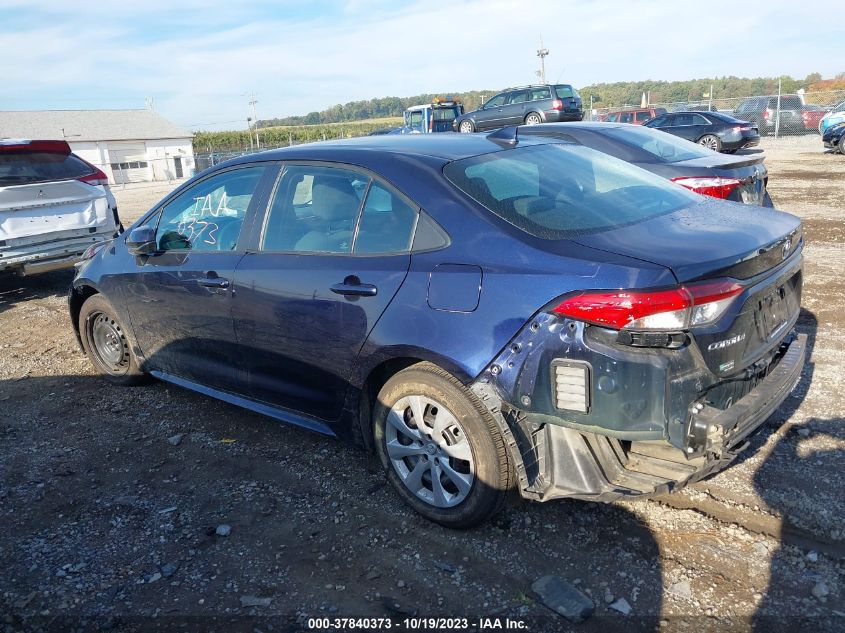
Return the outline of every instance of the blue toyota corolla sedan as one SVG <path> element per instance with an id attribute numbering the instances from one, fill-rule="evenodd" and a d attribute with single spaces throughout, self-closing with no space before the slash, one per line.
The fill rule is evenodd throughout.
<path id="1" fill-rule="evenodd" d="M 673 490 L 726 466 L 797 383 L 804 360 L 806 337 L 795 332 L 802 287 L 802 225 L 794 215 L 704 197 L 622 161 L 580 145 L 547 138 L 522 137 L 510 127 L 492 134 L 382 136 L 306 145 L 238 158 L 202 173 L 177 189 L 114 241 L 87 251 L 69 294 L 70 318 L 95 369 L 114 383 L 129 384 L 151 376 L 359 445 L 377 455 L 397 493 L 421 515 L 447 526 L 466 527 L 483 521 L 499 509 L 510 489 L 536 501 L 567 497 L 605 501 Z"/>

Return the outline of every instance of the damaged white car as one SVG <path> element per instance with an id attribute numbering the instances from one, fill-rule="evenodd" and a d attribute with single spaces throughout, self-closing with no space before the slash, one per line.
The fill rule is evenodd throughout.
<path id="1" fill-rule="evenodd" d="M 107 176 L 101 170 L 73 154 L 66 141 L 0 140 L 0 273 L 34 274 L 73 266 L 89 247 L 113 238 L 122 231 L 115 200 L 107 185 Z"/>

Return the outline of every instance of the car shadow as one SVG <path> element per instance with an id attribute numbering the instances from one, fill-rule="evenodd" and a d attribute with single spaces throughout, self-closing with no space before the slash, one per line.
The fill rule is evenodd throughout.
<path id="1" fill-rule="evenodd" d="M 30 276 L 23 276 L 7 273 L 0 273 L 0 313 L 4 312 L 17 304 L 34 299 L 42 299 L 53 296 L 65 296 L 74 276 L 74 268 L 57 271 Z"/>

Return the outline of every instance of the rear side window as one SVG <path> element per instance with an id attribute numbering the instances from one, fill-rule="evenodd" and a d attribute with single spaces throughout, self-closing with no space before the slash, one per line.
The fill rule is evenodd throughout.
<path id="1" fill-rule="evenodd" d="M 619 120 L 619 114 L 615 113 L 607 115 L 606 120 L 608 122 L 618 122 Z"/>
<path id="2" fill-rule="evenodd" d="M 397 195 L 374 181 L 367 192 L 365 203 L 353 245 L 353 253 L 360 254 L 393 253 L 406 253 L 410 251 L 418 215 L 417 210 L 409 205 Z"/>
<path id="3" fill-rule="evenodd" d="M 528 101 L 528 90 L 522 90 L 520 91 L 516 91 L 510 94 L 508 104 L 515 104 L 522 103 Z"/>
<path id="4" fill-rule="evenodd" d="M 651 116 L 650 112 L 646 111 L 636 112 L 636 121 L 641 122 L 648 120 Z"/>
<path id="5" fill-rule="evenodd" d="M 76 179 L 90 174 L 94 171 L 91 166 L 72 154 L 12 150 L 0 152 L 0 186 L 19 185 Z"/>
<path id="6" fill-rule="evenodd" d="M 575 97 L 579 96 L 573 87 L 569 85 L 556 85 L 554 87 L 558 98 L 561 99 Z"/>
<path id="7" fill-rule="evenodd" d="M 619 121 L 623 123 L 631 123 L 633 119 L 633 113 L 629 112 L 624 112 L 619 115 Z"/>
<path id="8" fill-rule="evenodd" d="M 543 87 L 541 88 L 535 88 L 530 90 L 530 100 L 535 101 L 547 99 L 551 99 L 551 93 L 549 87 Z"/>
<path id="9" fill-rule="evenodd" d="M 512 149 L 455 161 L 444 167 L 444 174 L 454 185 L 494 213 L 525 232 L 544 239 L 564 239 L 578 234 L 608 230 L 674 211 L 697 201 L 697 196 L 661 178 L 608 155 L 583 146 L 553 143 Z"/>

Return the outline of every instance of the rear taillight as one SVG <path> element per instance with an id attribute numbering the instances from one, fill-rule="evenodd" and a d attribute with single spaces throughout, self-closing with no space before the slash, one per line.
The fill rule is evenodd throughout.
<path id="1" fill-rule="evenodd" d="M 94 171 L 90 174 L 76 178 L 80 181 L 92 185 L 108 185 L 108 178 L 106 174 L 98 168 L 86 162 Z"/>
<path id="2" fill-rule="evenodd" d="M 553 314 L 618 330 L 684 330 L 690 327 L 705 325 L 716 321 L 726 310 L 734 298 L 743 291 L 743 287 L 730 280 L 716 280 L 667 290 L 641 291 L 630 290 L 582 293 L 569 297 L 552 309 Z"/>
<path id="3" fill-rule="evenodd" d="M 693 191 L 700 194 L 722 199 L 727 199 L 730 195 L 742 182 L 742 180 L 732 178 L 710 177 L 681 177 L 672 179 L 673 182 Z"/>
<path id="4" fill-rule="evenodd" d="M 561 110 L 563 107 L 563 103 L 561 100 L 557 99 L 553 100 L 551 106 L 552 110 Z"/>

